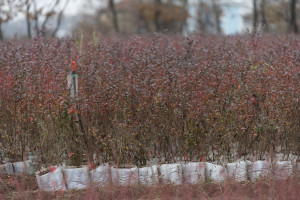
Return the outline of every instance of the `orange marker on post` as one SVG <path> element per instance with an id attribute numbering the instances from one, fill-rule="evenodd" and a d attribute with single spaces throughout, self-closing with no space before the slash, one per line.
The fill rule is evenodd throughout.
<path id="1" fill-rule="evenodd" d="M 78 75 L 76 73 L 76 62 L 77 61 L 73 60 L 71 65 L 72 70 L 72 74 L 67 75 L 68 88 L 69 88 L 71 92 L 71 96 L 72 98 L 76 98 L 78 87 Z"/>
<path id="2" fill-rule="evenodd" d="M 74 94 L 75 99 L 76 97 L 77 90 L 76 85 L 76 64 L 75 60 L 72 61 L 73 71 L 72 72 L 73 76 L 73 80 Z"/>
<path id="3" fill-rule="evenodd" d="M 76 66 L 75 68 L 76 64 L 76 63 L 73 59 L 72 63 L 73 67 L 73 71 L 76 71 Z"/>

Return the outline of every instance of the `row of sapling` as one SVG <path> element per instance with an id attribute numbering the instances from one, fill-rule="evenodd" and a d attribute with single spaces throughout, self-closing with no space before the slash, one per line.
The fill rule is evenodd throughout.
<path id="1" fill-rule="evenodd" d="M 0 127 L 2 150 L 2 162 L 5 158 L 23 160 L 28 150 L 38 157 L 37 164 L 58 164 L 64 162 L 68 165 L 79 165 L 90 162 L 96 165 L 108 162 L 119 167 L 128 164 L 143 166 L 153 160 L 164 163 L 173 163 L 177 161 L 189 161 L 232 162 L 238 159 L 266 159 L 282 152 L 287 160 L 290 154 L 299 155 L 300 130 L 299 97 L 300 92 L 299 69 L 299 36 L 275 36 L 268 35 L 250 37 L 246 36 L 222 37 L 193 35 L 187 41 L 180 37 L 162 35 L 125 38 L 99 37 L 99 41 L 92 43 L 88 38 L 79 40 L 79 45 L 72 39 L 40 39 L 32 41 L 23 41 L 3 42 L 0 48 L 0 84 Z M 74 102 L 68 89 L 66 76 L 72 73 L 72 60 L 76 60 L 78 79 L 78 99 Z"/>

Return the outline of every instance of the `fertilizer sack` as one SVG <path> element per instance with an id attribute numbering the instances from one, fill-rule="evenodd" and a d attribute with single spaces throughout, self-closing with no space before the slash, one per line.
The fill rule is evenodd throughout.
<path id="1" fill-rule="evenodd" d="M 139 183 L 142 185 L 146 185 L 151 186 L 157 184 L 159 182 L 158 177 L 158 170 L 157 165 L 153 165 L 153 166 L 141 168 L 139 168 Z"/>
<path id="2" fill-rule="evenodd" d="M 185 183 L 194 184 L 202 183 L 205 182 L 205 167 L 204 163 L 200 162 L 192 162 L 181 165 L 183 166 L 183 179 Z"/>
<path id="3" fill-rule="evenodd" d="M 182 165 L 180 164 L 174 163 L 176 164 L 164 164 L 159 167 L 159 171 L 162 183 L 167 184 L 171 184 L 178 185 L 182 184 L 183 180 L 183 178 L 182 171 L 183 173 Z"/>

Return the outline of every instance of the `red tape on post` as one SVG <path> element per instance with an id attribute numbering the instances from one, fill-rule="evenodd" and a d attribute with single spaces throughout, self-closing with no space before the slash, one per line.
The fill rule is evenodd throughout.
<path id="1" fill-rule="evenodd" d="M 73 69 L 73 71 L 76 71 L 76 66 L 75 68 L 76 62 L 74 61 L 72 61 Z"/>

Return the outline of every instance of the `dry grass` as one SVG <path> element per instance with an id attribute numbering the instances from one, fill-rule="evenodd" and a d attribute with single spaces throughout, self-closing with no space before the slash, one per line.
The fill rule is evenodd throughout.
<path id="1" fill-rule="evenodd" d="M 90 188 L 83 190 L 76 190 L 49 192 L 39 191 L 33 176 L 13 176 L 15 177 L 2 176 L 0 182 L 0 199 L 41 199 L 45 200 L 50 199 L 85 199 L 83 200 L 106 199 L 205 199 L 209 200 L 216 199 L 228 200 L 235 199 L 276 199 L 280 200 L 285 199 L 297 199 L 300 195 L 300 180 L 291 178 L 286 180 L 280 180 L 262 179 L 255 182 L 229 182 L 214 184 L 216 183 L 208 183 L 196 185 L 189 185 L 187 184 L 178 186 L 172 185 L 159 185 L 150 187 L 142 186 L 121 187 L 117 186 L 108 186 L 101 188 L 90 187 Z"/>

